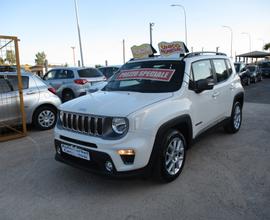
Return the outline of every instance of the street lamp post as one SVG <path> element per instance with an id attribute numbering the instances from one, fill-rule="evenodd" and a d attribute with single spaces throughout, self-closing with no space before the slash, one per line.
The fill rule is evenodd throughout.
<path id="1" fill-rule="evenodd" d="M 187 47 L 187 31 L 186 16 L 186 11 L 184 6 L 180 4 L 173 4 L 170 6 L 174 7 L 178 7 L 182 8 L 184 12 L 185 24 L 185 43 Z"/>
<path id="2" fill-rule="evenodd" d="M 243 34 L 248 35 L 249 39 L 249 52 L 251 52 L 251 37 L 250 33 L 244 32 L 240 33 Z"/>
<path id="3" fill-rule="evenodd" d="M 233 37 L 233 32 L 231 27 L 230 26 L 226 26 L 224 25 L 221 27 L 226 28 L 229 30 L 230 30 L 231 34 L 231 50 L 230 48 L 231 52 L 230 50 L 231 58 L 233 58 L 232 53 Z"/>
<path id="4" fill-rule="evenodd" d="M 78 13 L 77 0 L 74 0 L 75 8 L 76 18 L 77 24 L 77 28 L 79 41 L 80 51 L 81 59 L 81 63 L 82 67 L 84 67 L 83 54 L 82 47 L 81 38 L 80 31 L 79 22 Z"/>
<path id="5" fill-rule="evenodd" d="M 123 64 L 125 64 L 125 39 L 124 38 L 122 43 L 123 45 Z"/>
<path id="6" fill-rule="evenodd" d="M 154 24 L 155 23 L 151 22 L 149 23 L 150 33 L 150 45 L 152 45 L 152 32 Z"/>
<path id="7" fill-rule="evenodd" d="M 72 46 L 71 48 L 73 52 L 73 58 L 74 66 L 76 66 L 75 55 L 75 46 Z"/>

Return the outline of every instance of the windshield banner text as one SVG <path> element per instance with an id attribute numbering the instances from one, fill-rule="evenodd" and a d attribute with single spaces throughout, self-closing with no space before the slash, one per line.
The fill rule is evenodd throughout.
<path id="1" fill-rule="evenodd" d="M 145 80 L 149 80 L 160 81 L 169 82 L 171 79 L 175 71 L 176 70 L 170 69 L 160 69 L 146 68 L 142 68 L 140 69 L 124 70 L 120 72 L 120 74 L 115 78 L 118 80 L 140 79 Z"/>

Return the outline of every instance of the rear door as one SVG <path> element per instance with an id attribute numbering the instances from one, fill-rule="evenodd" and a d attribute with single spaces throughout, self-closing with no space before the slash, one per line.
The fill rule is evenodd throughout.
<path id="1" fill-rule="evenodd" d="M 216 79 L 216 83 L 214 87 L 213 100 L 217 114 L 218 119 L 222 119 L 225 118 L 228 111 L 228 108 L 231 107 L 232 97 L 231 99 L 233 87 L 228 79 L 230 75 L 227 66 L 225 59 L 213 59 L 212 62 L 213 68 L 215 72 Z"/>
<path id="2" fill-rule="evenodd" d="M 18 84 L 18 77 L 15 75 L 8 75 L 7 78 L 7 80 L 13 91 L 9 92 L 10 106 L 8 112 L 9 110 L 9 114 L 10 120 L 14 120 L 13 121 L 17 120 L 21 117 L 20 106 L 20 102 Z M 29 104 L 29 98 L 37 93 L 36 91 L 29 91 L 29 77 L 27 76 L 22 76 L 23 92 L 23 98 L 25 110 L 25 112 L 27 112 L 27 108 Z"/>
<path id="3" fill-rule="evenodd" d="M 0 75 L 0 127 L 2 127 L 4 122 L 5 124 L 9 119 L 10 117 L 9 110 L 12 106 L 11 103 L 10 94 L 12 90 L 6 79 L 6 76 L 4 75 Z"/>

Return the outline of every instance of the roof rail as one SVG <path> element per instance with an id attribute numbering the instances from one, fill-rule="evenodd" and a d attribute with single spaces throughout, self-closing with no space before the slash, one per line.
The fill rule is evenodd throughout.
<path id="1" fill-rule="evenodd" d="M 203 55 L 211 54 L 218 55 L 228 56 L 224 53 L 219 52 L 207 51 L 201 51 L 199 52 L 194 52 L 186 54 L 184 58 L 196 56 Z"/>

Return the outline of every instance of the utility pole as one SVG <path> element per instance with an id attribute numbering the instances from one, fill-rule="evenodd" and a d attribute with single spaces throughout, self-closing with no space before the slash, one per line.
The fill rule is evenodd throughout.
<path id="1" fill-rule="evenodd" d="M 71 48 L 73 52 L 73 58 L 74 68 L 76 66 L 75 55 L 75 46 L 72 46 Z"/>
<path id="2" fill-rule="evenodd" d="M 125 40 L 123 38 L 123 64 L 125 64 Z"/>
<path id="3" fill-rule="evenodd" d="M 80 31 L 79 22 L 78 13 L 77 0 L 74 0 L 75 6 L 76 19 L 77 23 L 77 28 L 79 41 L 80 51 L 81 59 L 81 63 L 82 67 L 84 67 L 83 54 L 82 47 L 81 38 Z"/>
<path id="4" fill-rule="evenodd" d="M 155 23 L 151 22 L 149 23 L 150 31 L 150 45 L 152 45 L 152 32 L 154 24 Z"/>
<path id="5" fill-rule="evenodd" d="M 185 42 L 186 48 L 188 44 L 187 41 L 187 28 L 186 15 L 186 11 L 184 6 L 180 4 L 173 4 L 170 6 L 175 7 L 179 7 L 183 9 L 184 15 L 185 29 Z"/>

